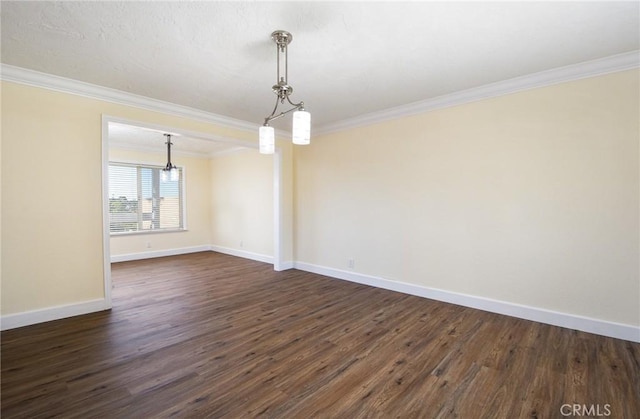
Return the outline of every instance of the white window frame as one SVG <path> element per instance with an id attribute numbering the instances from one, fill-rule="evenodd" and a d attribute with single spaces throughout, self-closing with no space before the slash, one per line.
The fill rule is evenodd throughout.
<path id="1" fill-rule="evenodd" d="M 130 231 L 112 232 L 109 224 L 109 236 L 112 237 L 132 235 L 158 234 L 165 233 L 183 232 L 187 231 L 187 224 L 186 189 L 186 168 L 182 166 L 178 166 L 178 168 L 181 172 L 181 176 L 179 181 L 180 211 L 181 227 L 175 228 L 142 229 L 135 231 Z M 107 163 L 107 174 L 108 172 L 109 166 L 114 165 L 134 167 L 139 168 L 162 169 L 165 167 L 156 163 L 138 162 L 114 160 L 109 160 Z M 108 178 L 107 180 L 107 186 L 109 183 Z M 138 195 L 141 193 L 138 190 Z M 107 201 L 107 207 L 109 204 Z"/>

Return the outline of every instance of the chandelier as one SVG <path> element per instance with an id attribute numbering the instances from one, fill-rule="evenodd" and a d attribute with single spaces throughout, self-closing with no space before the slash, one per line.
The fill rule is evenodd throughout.
<path id="1" fill-rule="evenodd" d="M 167 162 L 166 166 L 162 169 L 161 178 L 161 182 L 166 182 L 170 180 L 175 181 L 179 180 L 179 171 L 177 167 L 171 161 L 171 148 L 172 144 L 171 139 L 171 134 L 163 134 L 167 139 L 166 143 L 167 147 Z"/>
<path id="2" fill-rule="evenodd" d="M 293 87 L 288 84 L 288 46 L 294 37 L 289 32 L 281 30 L 276 30 L 271 35 L 272 40 L 276 43 L 277 55 L 277 83 L 271 88 L 277 97 L 274 108 L 271 114 L 265 118 L 264 123 L 259 130 L 259 143 L 260 153 L 265 154 L 273 154 L 275 150 L 275 133 L 274 128 L 269 125 L 270 122 L 283 116 L 293 111 L 292 140 L 294 144 L 305 145 L 310 143 L 310 113 L 304 110 L 304 102 L 294 103 L 291 101 L 290 96 L 293 92 Z M 279 105 L 284 103 L 286 100 L 293 108 L 276 114 Z M 281 73 L 281 67 L 284 67 L 284 74 Z"/>

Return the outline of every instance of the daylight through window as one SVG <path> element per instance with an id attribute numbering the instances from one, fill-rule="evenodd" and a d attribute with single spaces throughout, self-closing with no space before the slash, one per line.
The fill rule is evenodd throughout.
<path id="1" fill-rule="evenodd" d="M 183 204 L 183 170 L 179 168 L 179 175 L 177 180 L 169 180 L 163 181 L 161 177 L 163 167 L 109 162 L 109 200 L 110 230 L 112 234 L 156 231 L 179 230 L 184 229 Z"/>

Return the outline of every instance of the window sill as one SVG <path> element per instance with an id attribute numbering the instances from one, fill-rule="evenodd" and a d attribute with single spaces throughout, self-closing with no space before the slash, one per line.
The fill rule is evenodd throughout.
<path id="1" fill-rule="evenodd" d="M 145 230 L 139 231 L 117 232 L 111 232 L 109 237 L 137 236 L 135 235 L 152 235 L 157 234 L 174 233 L 187 232 L 189 229 L 160 229 L 158 230 Z"/>

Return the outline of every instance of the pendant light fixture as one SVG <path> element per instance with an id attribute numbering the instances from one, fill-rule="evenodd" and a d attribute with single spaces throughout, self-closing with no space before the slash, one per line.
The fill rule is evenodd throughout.
<path id="1" fill-rule="evenodd" d="M 162 169 L 161 178 L 161 182 L 167 182 L 168 180 L 175 181 L 179 180 L 179 170 L 171 161 L 171 148 L 172 144 L 171 139 L 171 134 L 163 134 L 167 139 L 166 143 L 167 147 L 167 162 L 166 167 Z"/>
<path id="2" fill-rule="evenodd" d="M 288 46 L 291 42 L 293 37 L 289 32 L 281 30 L 276 30 L 271 35 L 272 40 L 276 43 L 277 55 L 277 82 L 272 88 L 273 92 L 277 95 L 275 106 L 271 114 L 265 118 L 264 123 L 259 130 L 259 139 L 260 153 L 265 154 L 273 154 L 275 150 L 275 133 L 274 128 L 269 125 L 271 121 L 279 118 L 293 111 L 292 139 L 294 144 L 305 145 L 310 143 L 310 113 L 305 110 L 304 106 L 304 102 L 293 103 L 289 97 L 293 92 L 293 87 L 288 84 Z M 285 100 L 294 107 L 276 114 L 279 104 L 284 104 Z M 283 61 L 284 73 L 281 75 L 281 61 Z"/>

